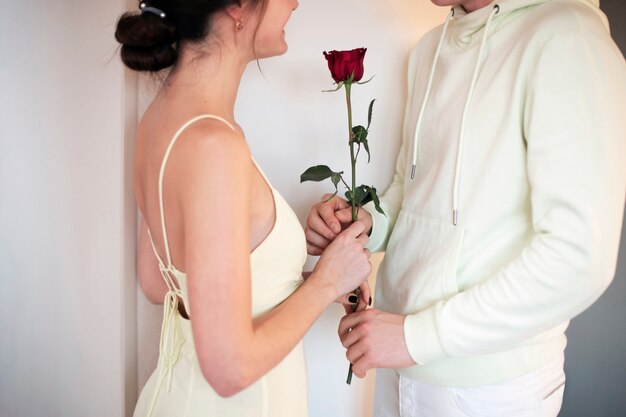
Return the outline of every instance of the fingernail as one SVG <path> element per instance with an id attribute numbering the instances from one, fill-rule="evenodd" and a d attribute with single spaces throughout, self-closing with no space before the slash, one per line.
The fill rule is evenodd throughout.
<path id="1" fill-rule="evenodd" d="M 349 303 L 354 304 L 356 304 L 358 301 L 358 297 L 355 295 L 350 295 L 348 298 Z"/>
<path id="2" fill-rule="evenodd" d="M 368 306 L 370 306 L 372 305 L 372 297 L 371 296 L 369 297 Z"/>

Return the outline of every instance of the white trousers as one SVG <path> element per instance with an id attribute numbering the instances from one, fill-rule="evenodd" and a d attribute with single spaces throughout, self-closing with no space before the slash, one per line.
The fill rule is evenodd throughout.
<path id="1" fill-rule="evenodd" d="M 540 369 L 527 374 L 499 384 L 457 388 L 431 385 L 400 376 L 394 369 L 377 369 L 377 375 L 373 417 L 556 417 L 561 409 L 565 380 L 563 354 Z"/>

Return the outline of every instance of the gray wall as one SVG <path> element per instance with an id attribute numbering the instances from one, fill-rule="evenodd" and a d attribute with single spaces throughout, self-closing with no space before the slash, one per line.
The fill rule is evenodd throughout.
<path id="1" fill-rule="evenodd" d="M 613 283 L 599 301 L 588 310 L 573 320 L 568 332 L 569 343 L 566 352 L 566 369 L 567 379 L 564 404 L 559 417 L 626 417 L 626 226 L 622 231 L 622 240 L 617 272 Z M 613 37 L 626 56 L 626 2 L 622 0 L 601 0 L 601 6 L 609 18 Z"/>

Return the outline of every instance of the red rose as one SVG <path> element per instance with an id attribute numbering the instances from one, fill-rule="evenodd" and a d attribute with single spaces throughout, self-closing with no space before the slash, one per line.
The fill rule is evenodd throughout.
<path id="1" fill-rule="evenodd" d="M 338 83 L 347 81 L 353 73 L 354 75 L 353 82 L 357 82 L 361 80 L 364 74 L 364 67 L 363 63 L 365 54 L 367 50 L 366 48 L 360 48 L 349 51 L 332 51 L 323 53 L 327 61 L 333 79 Z"/>

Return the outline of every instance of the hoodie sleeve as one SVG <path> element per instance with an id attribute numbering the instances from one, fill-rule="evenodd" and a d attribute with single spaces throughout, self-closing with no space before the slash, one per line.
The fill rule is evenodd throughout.
<path id="1" fill-rule="evenodd" d="M 401 209 L 404 196 L 404 184 L 406 172 L 407 154 L 411 148 L 409 133 L 411 130 L 407 125 L 407 121 L 412 119 L 406 115 L 412 110 L 410 98 L 413 94 L 414 82 L 416 74 L 416 59 L 417 48 L 414 49 L 409 58 L 408 73 L 408 96 L 405 111 L 404 123 L 402 137 L 402 144 L 397 157 L 395 168 L 395 173 L 392 182 L 380 199 L 380 204 L 385 214 L 378 213 L 372 201 L 362 207 L 372 216 L 372 229 L 367 247 L 371 252 L 380 252 L 386 249 L 388 241 Z"/>
<path id="2" fill-rule="evenodd" d="M 496 274 L 479 285 L 406 318 L 405 335 L 410 353 L 419 365 L 444 357 L 467 357 L 505 350 L 569 320 L 590 306 L 609 286 L 615 273 L 626 191 L 626 66 L 623 56 L 605 33 L 568 33 L 553 37 L 542 48 L 528 80 L 526 105 L 521 121 L 527 142 L 527 172 L 530 185 L 534 236 L 518 257 Z"/>

